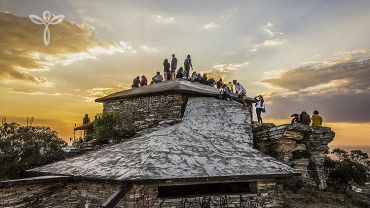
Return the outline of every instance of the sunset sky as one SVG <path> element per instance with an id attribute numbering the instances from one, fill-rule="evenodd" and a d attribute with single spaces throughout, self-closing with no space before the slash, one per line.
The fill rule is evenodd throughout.
<path id="1" fill-rule="evenodd" d="M 279 124 L 290 122 L 290 114 L 306 110 L 310 115 L 316 108 L 324 118 L 324 125 L 332 127 L 337 134 L 334 145 L 370 145 L 370 1 L 324 0 L 301 1 L 291 0 L 250 1 L 240 0 L 190 0 L 186 1 L 164 0 L 134 0 L 130 1 L 114 0 L 0 0 L 0 116 L 24 124 L 27 116 L 33 116 L 36 124 L 49 126 L 59 132 L 60 136 L 65 139 L 71 137 L 74 123 L 81 124 L 83 115 L 87 113 L 92 117 L 102 111 L 102 104 L 94 103 L 94 99 L 118 90 L 127 89 L 136 75 L 154 76 L 156 71 L 162 71 L 163 58 L 169 58 L 174 52 L 182 64 L 187 54 L 191 54 L 195 71 L 218 74 L 226 80 L 238 79 L 247 89 L 247 95 L 251 97 L 261 94 L 265 96 L 267 113 L 263 115 L 267 121 Z M 49 26 L 51 34 L 50 46 L 44 46 L 43 33 L 45 26 L 35 24 L 28 19 L 31 14 L 41 16 L 46 9 L 57 15 L 65 15 L 63 23 Z"/>

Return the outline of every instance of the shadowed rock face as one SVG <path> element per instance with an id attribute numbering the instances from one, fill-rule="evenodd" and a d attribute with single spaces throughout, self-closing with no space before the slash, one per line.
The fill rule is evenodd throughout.
<path id="1" fill-rule="evenodd" d="M 256 125 L 254 129 L 255 144 L 257 149 L 293 167 L 301 173 L 308 183 L 321 189 L 325 189 L 327 187 L 326 182 L 326 174 L 324 168 L 324 164 L 325 158 L 329 149 L 328 144 L 335 138 L 335 133 L 330 128 L 318 126 L 319 127 L 312 127 L 307 125 L 299 124 L 277 126 L 266 124 L 261 125 Z"/>
<path id="2" fill-rule="evenodd" d="M 249 112 L 243 109 L 239 103 L 235 102 L 217 100 L 213 98 L 189 98 L 182 122 L 113 146 L 108 147 L 80 156 L 33 169 L 33 171 L 55 174 L 61 174 L 93 178 L 119 180 L 133 180 L 191 178 L 227 176 L 263 176 L 267 177 L 297 174 L 292 168 L 252 148 L 252 130 Z"/>

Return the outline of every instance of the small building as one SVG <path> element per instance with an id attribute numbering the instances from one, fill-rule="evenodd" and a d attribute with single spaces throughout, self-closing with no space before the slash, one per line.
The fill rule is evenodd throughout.
<path id="1" fill-rule="evenodd" d="M 52 176 L 47 177 L 48 183 L 41 183 L 42 179 L 38 178 L 33 185 L 34 189 L 27 192 L 25 187 L 18 183 L 18 194 L 25 195 L 35 204 L 45 207 L 58 206 L 60 202 L 65 207 L 87 206 L 92 207 L 254 207 L 276 207 L 278 190 L 277 180 L 298 175 L 297 171 L 285 164 L 253 148 L 252 119 L 251 115 L 252 99 L 246 98 L 248 109 L 243 108 L 241 104 L 235 101 L 228 101 L 215 99 L 219 92 L 216 88 L 181 80 L 175 80 L 120 92 L 98 99 L 97 102 L 103 102 L 104 111 L 116 111 L 126 115 L 128 110 L 132 116 L 127 120 L 138 130 L 149 128 L 156 129 L 118 144 L 109 146 L 74 157 L 30 170 L 30 172 Z M 8 193 L 14 191 L 14 186 L 9 182 L 2 185 L 7 188 L 0 190 Z M 166 123 L 162 128 L 156 128 Z"/>

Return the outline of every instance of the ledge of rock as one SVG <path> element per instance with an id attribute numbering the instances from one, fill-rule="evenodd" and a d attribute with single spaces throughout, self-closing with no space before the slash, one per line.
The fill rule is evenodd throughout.
<path id="1" fill-rule="evenodd" d="M 335 138 L 335 134 L 329 127 L 312 127 L 307 125 L 297 124 L 292 124 L 277 126 L 273 124 L 253 124 L 254 144 L 257 149 L 287 164 L 301 172 L 302 176 L 307 183 L 311 185 L 316 186 L 321 189 L 325 189 L 327 187 L 326 182 L 326 176 L 324 170 L 324 161 L 329 149 L 328 144 Z"/>

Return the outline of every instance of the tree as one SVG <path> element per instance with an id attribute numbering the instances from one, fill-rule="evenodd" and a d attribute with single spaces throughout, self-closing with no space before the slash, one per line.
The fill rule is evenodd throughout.
<path id="1" fill-rule="evenodd" d="M 367 180 L 368 175 L 367 170 L 368 155 L 360 150 L 352 150 L 351 154 L 341 149 L 335 149 L 331 152 L 338 157 L 337 161 L 331 159 L 327 157 L 324 164 L 328 173 L 329 179 L 331 181 L 336 185 L 338 189 L 343 189 L 344 192 L 353 183 L 360 185 L 364 185 Z"/>
<path id="2" fill-rule="evenodd" d="M 26 175 L 25 170 L 53 162 L 64 158 L 64 153 L 62 149 L 67 143 L 58 137 L 57 133 L 48 127 L 38 126 L 24 126 L 14 123 L 4 123 L 0 128 L 0 163 L 2 167 L 0 170 L 0 178 L 5 179 L 11 179 L 23 177 Z"/>

